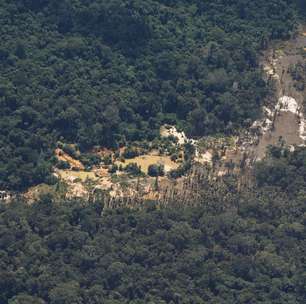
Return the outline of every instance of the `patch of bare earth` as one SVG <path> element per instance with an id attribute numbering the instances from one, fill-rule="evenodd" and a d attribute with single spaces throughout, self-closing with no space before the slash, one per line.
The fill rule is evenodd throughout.
<path id="1" fill-rule="evenodd" d="M 304 118 L 302 109 L 304 106 L 305 91 L 300 91 L 295 88 L 294 81 L 290 72 L 290 68 L 300 62 L 304 62 L 305 58 L 302 54 L 302 50 L 306 45 L 306 35 L 301 27 L 295 37 L 288 41 L 276 43 L 271 50 L 268 51 L 264 59 L 264 69 L 266 73 L 268 82 L 276 88 L 276 103 L 268 105 L 266 112 L 267 118 L 271 123 L 266 129 L 262 128 L 262 132 L 257 141 L 257 145 L 253 145 L 250 149 L 256 159 L 261 159 L 265 156 L 268 145 L 277 145 L 282 141 L 291 146 L 304 144 Z M 289 105 L 279 105 L 285 99 L 289 101 Z"/>
<path id="2" fill-rule="evenodd" d="M 55 154 L 58 159 L 58 160 L 63 161 L 67 161 L 72 169 L 83 170 L 85 169 L 84 166 L 80 161 L 73 158 L 62 150 L 63 149 L 58 148 L 55 150 Z"/>

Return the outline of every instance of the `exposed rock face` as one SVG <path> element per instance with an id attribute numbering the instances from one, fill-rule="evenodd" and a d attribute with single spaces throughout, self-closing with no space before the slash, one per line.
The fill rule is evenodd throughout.
<path id="1" fill-rule="evenodd" d="M 9 202 L 13 199 L 14 195 L 10 192 L 2 190 L 1 192 L 0 190 L 0 201 Z"/>
<path id="2" fill-rule="evenodd" d="M 160 135 L 163 137 L 168 137 L 172 136 L 178 140 L 178 144 L 182 145 L 188 142 L 188 140 L 184 132 L 183 131 L 181 132 L 178 131 L 175 126 L 171 126 L 165 125 L 166 126 L 162 126 L 160 130 Z"/>
<path id="3" fill-rule="evenodd" d="M 283 96 L 281 97 L 280 97 L 278 102 L 275 108 L 278 111 L 291 112 L 294 114 L 298 114 L 299 110 L 299 107 L 297 101 L 292 97 L 287 96 Z"/>

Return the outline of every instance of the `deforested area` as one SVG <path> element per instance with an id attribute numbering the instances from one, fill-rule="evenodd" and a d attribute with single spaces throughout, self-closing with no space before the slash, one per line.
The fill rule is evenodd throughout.
<path id="1" fill-rule="evenodd" d="M 2 41 L 0 51 L 0 100 L 1 104 L 0 121 L 0 187 L 4 190 L 23 191 L 31 186 L 42 183 L 53 184 L 52 171 L 56 161 L 53 152 L 59 141 L 65 144 L 76 144 L 90 164 L 94 162 L 91 153 L 92 147 L 117 148 L 136 141 L 151 141 L 159 137 L 159 127 L 165 124 L 175 125 L 194 137 L 219 134 L 236 134 L 239 128 L 246 127 L 260 115 L 260 108 L 269 88 L 262 79 L 262 72 L 259 66 L 260 51 L 267 47 L 272 39 L 286 39 L 293 33 L 297 23 L 297 14 L 294 3 L 288 0 L 224 1 L 155 1 L 151 0 L 141 1 L 70 1 L 36 1 L 27 0 L 9 1 L 3 0 L 0 4 L 0 36 Z"/>
<path id="2" fill-rule="evenodd" d="M 306 26 L 304 1 L 274 0 L 211 1 L 207 0 L 107 0 L 1 0 L 0 6 L 0 304 L 237 304 L 297 304 L 306 302 L 306 119 Z"/>

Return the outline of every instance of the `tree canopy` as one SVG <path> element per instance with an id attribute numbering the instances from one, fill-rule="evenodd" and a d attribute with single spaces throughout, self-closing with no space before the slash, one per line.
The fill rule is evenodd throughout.
<path id="1" fill-rule="evenodd" d="M 57 140 L 78 144 L 83 151 L 97 145 L 112 147 L 130 141 L 156 138 L 160 124 L 168 123 L 181 125 L 189 135 L 200 136 L 220 132 L 231 133 L 241 126 L 245 126 L 258 115 L 261 103 L 268 89 L 262 79 L 258 64 L 259 51 L 272 39 L 287 38 L 295 27 L 296 12 L 292 2 L 288 0 L 225 1 L 191 0 L 172 1 L 156 0 L 137 1 L 99 0 L 60 0 L 19 0 L 15 1 L 3 0 L 0 4 L 0 36 L 2 43 L 0 49 L 0 147 L 0 187 L 15 190 L 21 190 L 31 185 L 49 181 L 52 151 Z"/>
<path id="2" fill-rule="evenodd" d="M 255 184 L 248 188 L 238 189 L 230 176 L 222 184 L 215 183 L 217 191 L 212 192 L 205 183 L 202 194 L 192 207 L 171 205 L 159 209 L 153 202 L 139 209 L 123 209 L 109 210 L 104 208 L 103 199 L 92 202 L 73 200 L 54 202 L 48 194 L 32 205 L 26 204 L 19 199 L 10 204 L 0 204 L 0 302 L 4 304 L 48 303 L 52 304 L 153 303 L 176 303 L 181 304 L 204 303 L 266 303 L 289 304 L 304 303 L 306 299 L 305 281 L 306 277 L 305 251 L 306 243 L 305 216 L 306 212 L 305 201 L 306 177 L 304 173 L 306 160 L 305 147 L 292 154 L 273 152 L 269 158 L 258 165 Z M 298 172 L 299 178 L 293 179 L 292 172 Z M 286 172 L 279 177 L 279 171 Z"/>

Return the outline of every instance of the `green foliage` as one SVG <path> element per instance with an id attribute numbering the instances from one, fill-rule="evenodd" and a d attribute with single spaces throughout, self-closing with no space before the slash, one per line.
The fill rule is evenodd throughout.
<path id="1" fill-rule="evenodd" d="M 301 62 L 300 62 L 294 66 L 291 66 L 290 68 L 290 72 L 292 77 L 295 81 L 294 85 L 297 89 L 298 90 L 302 91 L 305 89 L 306 81 L 306 64 Z M 306 52 L 304 50 L 300 50 L 304 53 Z"/>
<path id="2" fill-rule="evenodd" d="M 261 102 L 268 91 L 258 66 L 258 52 L 265 40 L 287 38 L 295 26 L 295 10 L 292 1 L 286 0 L 229 1 L 225 0 L 210 1 L 188 0 L 177 1 L 149 0 L 144 1 L 116 0 L 105 1 L 67 0 L 62 1 L 46 0 L 3 0 L 0 4 L 0 35 L 2 43 L 0 49 L 0 147 L 0 188 L 20 190 L 44 181 L 50 173 L 50 160 L 57 141 L 77 144 L 83 152 L 97 145 L 115 147 L 128 141 L 151 140 L 157 137 L 160 124 L 181 124 L 190 135 L 199 136 L 221 132 L 230 133 L 258 115 Z M 41 170 L 42 166 L 49 170 Z"/>
<path id="3" fill-rule="evenodd" d="M 124 151 L 122 155 L 123 157 L 127 159 L 131 159 L 139 155 L 139 154 L 136 148 L 131 147 L 127 147 Z"/>
<path id="4" fill-rule="evenodd" d="M 194 145 L 190 143 L 186 143 L 184 146 L 184 160 L 187 162 L 192 160 L 195 153 L 195 149 Z"/>
<path id="5" fill-rule="evenodd" d="M 70 169 L 70 165 L 69 162 L 61 160 L 57 163 L 57 168 L 60 169 Z"/>
<path id="6" fill-rule="evenodd" d="M 141 167 L 136 164 L 138 163 L 130 163 L 124 167 L 124 170 L 129 174 L 134 175 L 136 176 L 141 174 Z"/>
<path id="7" fill-rule="evenodd" d="M 95 165 L 99 165 L 101 162 L 101 157 L 95 154 L 89 153 L 82 153 L 78 158 L 86 168 L 90 168 Z"/>
<path id="8" fill-rule="evenodd" d="M 304 148 L 298 147 L 296 149 L 292 154 L 285 148 L 271 147 L 270 152 L 270 157 L 256 165 L 255 171 L 257 182 L 260 186 L 266 186 L 271 185 L 286 190 L 290 194 L 294 195 L 306 188 L 306 152 Z"/>
<path id="9" fill-rule="evenodd" d="M 203 183 L 202 192 L 193 206 L 156 208 L 153 202 L 147 207 L 131 209 L 104 210 L 103 201 L 87 202 L 76 200 L 68 200 L 58 203 L 53 202 L 50 195 L 45 195 L 37 202 L 31 205 L 18 200 L 10 204 L 0 204 L 0 303 L 7 304 L 50 303 L 54 304 L 151 303 L 267 303 L 289 304 L 306 303 L 306 264 L 305 260 L 306 240 L 306 217 L 305 196 L 306 182 L 298 180 L 297 176 L 305 176 L 306 150 L 302 148 L 289 155 L 282 147 L 281 151 L 272 150 L 270 158 L 259 165 L 262 173 L 264 169 L 273 176 L 260 185 L 237 191 L 232 180 L 225 178 L 223 182 Z M 282 160 L 281 172 L 285 172 L 280 181 L 277 168 Z M 299 183 L 293 192 L 290 183 Z M 294 181 L 291 173 L 296 173 Z"/>
<path id="10" fill-rule="evenodd" d="M 164 171 L 164 167 L 163 165 L 153 164 L 148 167 L 148 175 L 152 177 L 163 176 L 164 176 L 165 172 Z"/>
<path id="11" fill-rule="evenodd" d="M 191 168 L 191 164 L 190 160 L 188 161 L 186 161 L 182 164 L 176 169 L 171 170 L 169 173 L 169 175 L 170 177 L 175 179 L 180 177 L 186 174 Z"/>
<path id="12" fill-rule="evenodd" d="M 304 0 L 296 0 L 293 2 L 297 3 L 297 4 L 302 16 L 304 17 L 302 18 L 306 18 L 306 4 Z"/>

